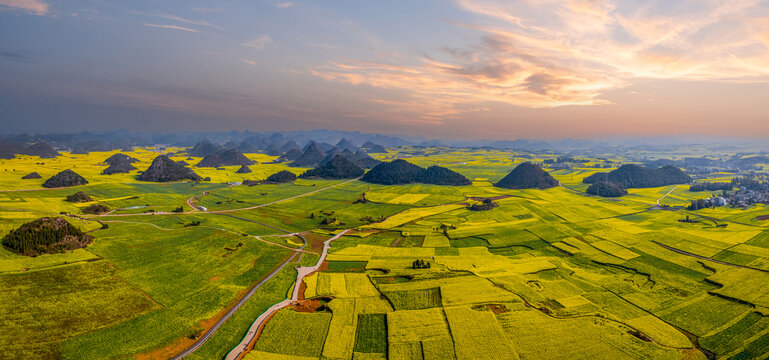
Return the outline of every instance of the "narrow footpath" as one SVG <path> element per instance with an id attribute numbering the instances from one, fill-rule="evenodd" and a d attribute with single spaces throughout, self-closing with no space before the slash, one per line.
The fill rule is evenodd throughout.
<path id="1" fill-rule="evenodd" d="M 279 310 L 298 300 L 300 286 L 305 276 L 317 271 L 325 260 L 331 243 L 349 231 L 349 229 L 340 232 L 331 238 L 325 241 L 322 253 L 316 264 L 311 267 L 297 267 L 297 276 L 291 298 L 273 305 L 256 319 L 250 328 L 243 340 L 226 356 L 226 360 L 237 360 L 246 352 L 248 347 L 256 338 L 259 330 L 266 321 L 270 317 Z"/>
<path id="2" fill-rule="evenodd" d="M 303 246 L 297 249 L 291 249 L 295 252 L 291 256 L 276 268 L 258 283 L 251 288 L 230 310 L 209 329 L 191 346 L 171 359 L 176 360 L 182 359 L 191 354 L 205 344 L 228 319 L 249 300 L 262 285 L 271 279 L 283 269 L 288 264 L 294 261 L 299 255 L 301 260 L 304 248 L 307 246 L 307 240 L 300 234 L 294 234 L 303 241 Z M 280 230 L 288 233 L 286 230 Z"/>
<path id="3" fill-rule="evenodd" d="M 661 203 L 661 201 L 669 195 L 679 187 L 681 185 L 677 185 L 674 187 L 667 193 L 660 198 L 656 200 L 656 205 L 658 206 L 662 206 Z"/>

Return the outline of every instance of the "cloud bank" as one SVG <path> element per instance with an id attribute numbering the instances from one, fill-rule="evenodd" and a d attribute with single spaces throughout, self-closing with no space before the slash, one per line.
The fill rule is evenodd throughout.
<path id="1" fill-rule="evenodd" d="M 0 0 L 0 11 L 7 10 L 11 9 L 23 11 L 31 14 L 38 15 L 46 15 L 49 11 L 49 4 L 39 0 Z"/>
<path id="2" fill-rule="evenodd" d="M 451 23 L 458 29 L 475 39 L 458 48 L 447 47 L 400 61 L 339 60 L 309 69 L 312 74 L 329 81 L 375 87 L 404 95 L 401 100 L 372 100 L 379 103 L 390 103 L 394 112 L 406 119 L 438 123 L 462 113 L 484 110 L 490 102 L 499 102 L 526 108 L 552 108 L 570 105 L 599 105 L 609 103 L 603 96 L 609 91 L 630 85 L 635 80 L 647 78 L 696 81 L 765 82 L 769 80 L 769 7 L 765 1 L 654 1 L 639 3 L 634 1 L 520 0 L 458 0 L 455 5 L 474 20 Z"/>

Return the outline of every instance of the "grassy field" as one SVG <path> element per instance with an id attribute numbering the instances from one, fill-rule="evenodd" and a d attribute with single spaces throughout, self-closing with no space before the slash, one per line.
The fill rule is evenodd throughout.
<path id="1" fill-rule="evenodd" d="M 130 284 L 116 276 L 117 270 L 105 261 L 101 260 L 69 266 L 5 275 L 1 276 L 3 285 L 0 291 L 0 301 L 9 306 L 2 314 L 0 321 L 3 330 L 0 334 L 0 357 L 8 359 L 57 358 L 61 341 L 110 327 L 130 320 L 140 315 L 159 310 L 162 306 Z"/>
<path id="2" fill-rule="evenodd" d="M 287 309 L 277 312 L 266 326 L 255 347 L 258 351 L 280 354 L 294 355 L 319 358 L 321 354 L 331 318 L 331 313 L 302 313 Z"/>
<path id="3" fill-rule="evenodd" d="M 358 319 L 358 323 L 356 331 L 356 339 L 354 349 L 355 353 L 362 353 L 385 354 L 387 350 L 387 326 L 385 314 L 361 314 Z"/>
<path id="4" fill-rule="evenodd" d="M 769 213 L 766 205 L 681 212 L 680 206 L 703 195 L 689 191 L 687 185 L 631 190 L 627 196 L 611 199 L 587 195 L 582 179 L 594 173 L 611 171 L 602 159 L 588 158 L 580 166 L 551 172 L 564 186 L 545 190 L 507 190 L 491 186 L 520 162 L 555 159 L 558 155 L 495 150 L 403 147 L 375 156 L 383 160 L 401 157 L 421 166 L 441 165 L 466 175 L 474 184 L 460 187 L 425 185 L 382 186 L 355 181 L 300 180 L 292 184 L 241 186 L 228 183 L 262 178 L 283 168 L 299 174 L 303 169 L 270 163 L 275 157 L 247 153 L 256 162 L 250 174 L 235 174 L 236 167 L 192 169 L 212 181 L 160 184 L 139 182 L 134 178 L 158 153 L 147 147 L 126 154 L 140 159 L 130 174 L 101 175 L 102 161 L 115 152 L 41 159 L 32 156 L 0 161 L 0 190 L 0 203 L 0 233 L 4 234 L 33 219 L 70 213 L 66 219 L 95 238 L 86 248 L 60 254 L 25 257 L 0 248 L 1 358 L 24 359 L 169 358 L 185 348 L 253 285 L 290 257 L 302 243 L 297 236 L 277 236 L 295 232 L 310 234 L 301 265 L 315 265 L 322 241 L 343 228 L 352 231 L 331 244 L 327 266 L 304 279 L 304 297 L 318 302 L 319 308 L 306 312 L 283 308 L 268 322 L 247 359 L 559 359 L 594 358 L 704 359 L 706 350 L 719 359 L 765 358 L 769 353 L 769 292 L 765 287 L 769 265 L 769 221 L 756 218 Z M 287 296 L 295 279 L 294 261 L 265 284 L 191 359 L 222 358 L 242 339 L 255 317 Z M 88 185 L 64 189 L 39 190 L 45 178 L 69 167 L 89 179 Z M 99 217 L 82 216 L 83 204 L 65 202 L 65 197 L 81 190 L 115 212 Z M 470 197 L 494 197 L 499 206 L 489 211 L 469 211 Z M 192 197 L 197 204 L 229 215 L 195 211 L 185 202 Z M 21 181 L 21 176 L 37 170 L 43 179 Z M 703 221 L 693 223 L 679 222 L 687 215 Z M 724 180 L 728 175 L 710 173 L 709 178 Z M 601 157 L 624 162 L 621 154 Z M 368 202 L 353 204 L 364 193 Z M 180 207 L 184 213 L 168 213 Z"/>

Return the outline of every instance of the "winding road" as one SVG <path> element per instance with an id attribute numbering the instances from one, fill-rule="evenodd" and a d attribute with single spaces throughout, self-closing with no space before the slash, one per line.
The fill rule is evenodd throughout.
<path id="1" fill-rule="evenodd" d="M 290 257 L 253 287 L 226 313 L 191 346 L 171 359 L 175 360 L 184 358 L 203 346 L 216 332 L 245 302 L 249 300 L 252 295 L 265 283 L 274 277 L 278 273 L 288 264 L 294 261 L 298 253 L 300 257 L 307 245 L 307 240 L 300 234 L 296 233 L 292 233 L 286 230 L 271 226 L 268 227 L 299 237 L 303 242 L 302 246 L 298 249 L 288 248 L 294 252 Z M 262 224 L 256 221 L 240 218 L 226 214 L 221 214 L 236 218 L 245 221 Z M 261 241 L 268 242 L 262 239 L 257 236 L 253 236 Z M 269 243 L 285 247 L 282 245 L 269 242 Z"/>
<path id="2" fill-rule="evenodd" d="M 184 358 L 192 353 L 205 344 L 228 319 L 265 283 L 271 279 L 285 267 L 289 263 L 293 261 L 299 252 L 296 252 L 291 256 L 262 280 L 251 288 L 248 293 L 244 296 L 220 319 L 208 330 L 191 346 L 171 359 L 175 360 Z"/>
<path id="3" fill-rule="evenodd" d="M 330 247 L 330 243 L 347 233 L 349 228 L 340 232 L 331 238 L 325 241 L 322 253 L 316 264 L 311 267 L 297 267 L 297 276 L 292 295 L 290 299 L 286 299 L 270 307 L 255 320 L 243 340 L 226 356 L 226 360 L 236 360 L 244 353 L 248 351 L 248 346 L 256 339 L 258 332 L 261 327 L 274 313 L 283 308 L 298 300 L 300 286 L 304 277 L 318 270 L 327 256 Z"/>
<path id="4" fill-rule="evenodd" d="M 262 225 L 298 237 L 303 241 L 303 245 L 298 249 L 290 248 L 295 253 L 258 283 L 251 288 L 248 293 L 244 296 L 220 319 L 191 346 L 171 359 L 175 360 L 182 359 L 191 354 L 205 344 L 228 319 L 265 283 L 271 279 L 299 255 L 305 253 L 304 249 L 307 245 L 307 241 L 302 235 L 257 221 L 244 218 L 229 214 L 229 212 L 259 208 L 306 196 L 339 186 L 357 180 L 353 179 L 306 193 L 260 205 L 245 208 L 217 211 L 208 211 L 204 208 L 193 206 L 191 201 L 194 197 L 188 199 L 187 203 L 194 209 L 206 213 L 229 217 Z M 298 274 L 292 299 L 288 299 L 272 306 L 263 314 L 258 317 L 243 340 L 227 357 L 229 359 L 231 354 L 235 353 L 237 349 L 244 349 L 236 354 L 234 359 L 247 349 L 248 345 L 256 335 L 257 331 L 261 325 L 272 313 L 296 300 L 298 296 L 298 289 L 304 276 L 317 270 L 325 259 L 331 242 L 345 234 L 349 229 L 342 231 L 324 242 L 323 252 L 316 265 L 312 267 L 297 267 Z M 257 236 L 248 235 L 262 241 L 281 246 L 285 246 L 267 241 Z"/>

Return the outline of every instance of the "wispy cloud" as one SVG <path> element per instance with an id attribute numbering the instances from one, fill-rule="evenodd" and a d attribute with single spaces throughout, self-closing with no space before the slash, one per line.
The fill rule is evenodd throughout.
<path id="1" fill-rule="evenodd" d="M 626 86 L 641 78 L 731 81 L 769 81 L 769 7 L 759 0 L 723 1 L 683 1 L 673 6 L 664 1 L 651 1 L 639 7 L 629 2 L 601 0 L 587 1 L 568 0 L 520 1 L 498 0 L 456 0 L 457 7 L 478 19 L 469 23 L 454 23 L 458 28 L 478 35 L 475 40 L 459 48 L 443 47 L 441 51 L 398 61 L 376 62 L 345 60 L 312 67 L 311 73 L 327 80 L 390 90 L 408 100 L 393 101 L 377 99 L 378 103 L 392 102 L 393 110 L 423 121 L 434 121 L 457 116 L 463 112 L 484 110 L 488 102 L 500 102 L 528 108 L 549 108 L 570 105 L 597 105 L 609 103 L 603 96 L 608 91 Z"/>
<path id="2" fill-rule="evenodd" d="M 255 38 L 241 45 L 254 48 L 261 50 L 268 44 L 272 42 L 272 40 L 269 36 L 265 35 L 261 35 L 261 36 Z"/>
<path id="3" fill-rule="evenodd" d="M 32 56 L 25 54 L 13 51 L 6 51 L 0 50 L 0 59 L 2 59 L 13 62 L 26 63 L 34 63 L 35 59 Z"/>
<path id="4" fill-rule="evenodd" d="M 31 14 L 38 15 L 45 15 L 49 12 L 50 4 L 47 3 L 40 0 L 0 0 L 0 11 L 7 10 L 18 10 L 26 12 Z"/>
<path id="5" fill-rule="evenodd" d="M 192 9 L 194 10 L 193 11 L 205 14 L 208 13 L 221 12 L 227 9 L 220 7 L 211 8 L 201 7 L 196 7 Z"/>
<path id="6" fill-rule="evenodd" d="M 253 60 L 242 58 L 241 61 L 246 64 L 253 66 L 255 66 L 259 63 Z"/>
<path id="7" fill-rule="evenodd" d="M 202 20 L 193 20 L 172 14 L 164 13 L 140 11 L 120 7 L 111 5 L 104 5 L 116 10 L 139 16 L 157 18 L 174 21 L 185 24 L 201 26 L 215 29 L 222 30 L 222 27 Z M 215 9 L 195 8 L 199 12 L 206 12 L 198 10 L 219 11 Z M 198 29 L 194 32 L 200 32 Z"/>
<path id="8" fill-rule="evenodd" d="M 144 23 L 144 25 L 149 27 L 166 29 L 177 30 L 196 33 L 200 31 L 191 28 L 172 25 L 162 24 L 158 24 Z"/>
<path id="9" fill-rule="evenodd" d="M 220 30 L 222 29 L 220 26 L 209 23 L 205 21 L 199 20 L 192 20 L 173 15 L 169 14 L 157 14 L 152 16 L 154 16 L 170 20 L 181 22 L 186 24 L 190 24 L 203 26 L 212 28 Z"/>
<path id="10" fill-rule="evenodd" d="M 278 8 L 288 8 L 294 6 L 294 3 L 292 2 L 284 2 L 274 5 Z"/>

